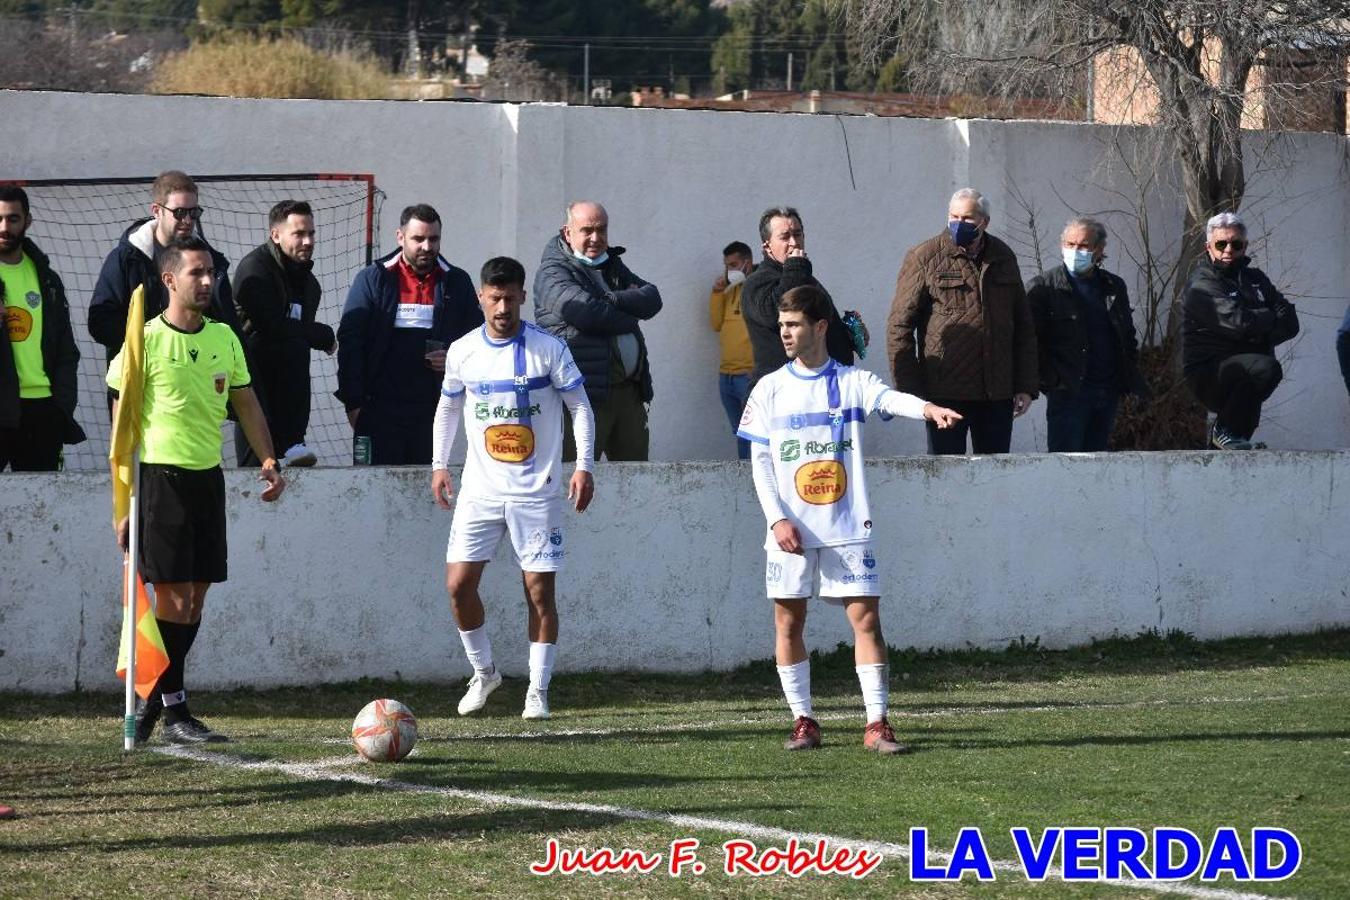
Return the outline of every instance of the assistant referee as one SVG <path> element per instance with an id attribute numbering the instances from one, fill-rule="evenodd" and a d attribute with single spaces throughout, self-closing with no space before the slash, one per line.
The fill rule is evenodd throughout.
<path id="1" fill-rule="evenodd" d="M 189 744 L 229 740 L 191 715 L 184 686 L 185 661 L 200 628 L 205 596 L 210 585 L 228 578 L 221 427 L 231 402 L 248 441 L 261 462 L 262 500 L 275 501 L 286 487 L 274 456 L 266 420 L 252 389 L 242 346 L 230 327 L 203 316 L 210 307 L 215 275 L 210 247 L 196 236 L 172 240 L 157 257 L 158 269 L 169 296 L 167 309 L 144 328 L 145 381 L 142 418 L 139 567 L 143 578 L 154 587 L 156 617 L 170 663 L 149 700 L 137 705 L 135 742 L 147 742 L 161 713 L 165 720 L 164 739 L 172 744 Z M 121 389 L 121 351 L 111 364 L 106 381 L 116 394 Z M 126 551 L 130 524 L 125 517 L 116 527 L 118 544 Z"/>

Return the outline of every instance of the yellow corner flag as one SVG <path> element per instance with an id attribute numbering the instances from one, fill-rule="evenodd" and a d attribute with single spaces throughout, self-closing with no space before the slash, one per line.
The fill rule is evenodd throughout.
<path id="1" fill-rule="evenodd" d="M 128 515 L 134 475 L 135 452 L 139 447 L 142 435 L 142 411 L 144 380 L 144 287 L 139 285 L 132 294 L 129 306 L 124 344 L 120 352 L 121 366 L 119 396 L 117 414 L 112 426 L 109 455 L 113 476 L 113 521 L 115 526 Z"/>
<path id="2" fill-rule="evenodd" d="M 120 355 L 119 400 L 111 434 L 109 456 L 113 479 L 113 522 L 115 527 L 124 517 L 134 516 L 133 505 L 138 451 L 141 443 L 144 384 L 144 289 L 138 285 L 130 299 L 124 342 Z M 145 699 L 150 696 L 169 661 L 144 584 L 135 569 L 138 543 L 137 523 L 133 518 L 122 592 L 124 609 L 131 603 L 131 579 L 134 573 L 134 615 L 130 609 L 123 614 L 117 673 L 119 678 L 127 678 L 129 654 L 135 693 Z M 129 724 L 133 713 L 131 691 L 128 685 L 126 717 Z M 135 642 L 133 647 L 128 633 L 134 622 Z"/>
<path id="3" fill-rule="evenodd" d="M 148 597 L 145 585 L 138 573 L 136 577 L 136 602 L 135 606 L 136 640 L 134 689 L 141 698 L 148 699 L 170 662 Z M 118 678 L 125 678 L 127 666 L 127 644 L 124 634 L 119 646 L 119 655 L 116 672 Z"/>

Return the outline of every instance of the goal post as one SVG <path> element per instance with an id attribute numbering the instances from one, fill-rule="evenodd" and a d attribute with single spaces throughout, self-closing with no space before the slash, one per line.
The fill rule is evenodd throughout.
<path id="1" fill-rule="evenodd" d="M 89 305 L 102 263 L 132 223 L 148 217 L 154 175 L 129 177 L 52 179 L 0 179 L 0 185 L 20 186 L 28 193 L 33 221 L 29 234 L 64 282 L 71 309 L 72 324 L 80 354 L 77 419 L 89 437 L 85 443 L 64 448 L 64 468 L 74 471 L 106 470 L 110 426 L 104 381 L 107 365 L 104 348 L 88 335 L 87 320 Z M 348 290 L 359 269 L 374 260 L 382 196 L 372 174 L 350 173 L 195 174 L 203 215 L 198 230 L 231 264 L 231 277 L 241 259 L 268 238 L 268 212 L 279 200 L 305 200 L 313 207 L 317 235 L 313 271 L 323 289 L 317 319 L 336 328 Z M 315 352 L 311 365 L 312 405 L 307 443 L 323 465 L 347 465 L 351 463 L 350 428 L 341 403 L 332 395 L 337 386 L 336 358 Z M 233 427 L 225 426 L 224 464 L 234 466 Z"/>

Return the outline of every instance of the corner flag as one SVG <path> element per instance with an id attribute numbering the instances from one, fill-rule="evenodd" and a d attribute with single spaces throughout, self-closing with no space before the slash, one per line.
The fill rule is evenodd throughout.
<path id="1" fill-rule="evenodd" d="M 135 454 L 141 443 L 142 431 L 142 408 L 144 381 L 144 287 L 138 285 L 130 299 L 124 343 L 119 355 L 121 360 L 121 378 L 117 414 L 112 426 L 109 457 L 113 473 L 113 520 L 115 525 L 128 515 L 135 471 Z"/>
<path id="2" fill-rule="evenodd" d="M 136 585 L 134 611 L 136 634 L 134 690 L 143 699 L 148 699 L 164 671 L 168 668 L 169 660 L 144 583 L 137 574 L 135 578 Z M 125 678 L 128 665 L 127 661 L 128 643 L 125 639 L 126 617 L 124 617 L 124 633 L 120 645 L 116 673 L 119 678 Z M 123 603 L 128 603 L 124 592 Z"/>
<path id="3" fill-rule="evenodd" d="M 167 654 L 144 585 L 136 571 L 139 545 L 137 502 L 139 448 L 141 443 L 144 382 L 144 288 L 137 286 L 130 299 L 124 342 L 120 355 L 119 397 L 111 434 L 109 456 L 113 480 L 113 521 L 115 528 L 124 517 L 130 519 L 128 551 L 124 564 L 123 592 L 124 611 L 117 674 L 125 680 L 124 749 L 134 748 L 134 695 L 148 698 L 168 664 Z"/>

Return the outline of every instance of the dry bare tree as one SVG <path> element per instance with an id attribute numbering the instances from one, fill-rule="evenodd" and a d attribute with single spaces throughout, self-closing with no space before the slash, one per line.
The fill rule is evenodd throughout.
<path id="1" fill-rule="evenodd" d="M 1142 99 L 1151 110 L 1155 130 L 1179 164 L 1186 209 L 1182 259 L 1188 261 L 1201 252 L 1203 223 L 1216 212 L 1239 209 L 1246 191 L 1247 171 L 1243 155 L 1244 111 L 1253 98 L 1249 76 L 1260 70 L 1258 101 L 1264 105 L 1265 121 L 1275 127 L 1299 126 L 1300 98 L 1321 90 L 1331 101 L 1344 96 L 1346 51 L 1350 49 L 1350 0 L 985 0 L 832 0 L 833 7 L 876 65 L 901 55 L 920 90 L 945 94 L 979 91 L 1010 98 L 1030 96 L 1086 103 L 1092 76 L 1113 80 L 1096 86 L 1095 95 L 1110 94 L 1129 106 Z M 1180 284 L 1189 276 L 1189 264 L 1175 272 Z"/>
<path id="2" fill-rule="evenodd" d="M 146 88 L 154 62 L 166 53 L 186 46 L 186 39 L 180 34 L 169 31 L 150 31 L 128 34 L 75 27 L 65 17 L 33 18 L 0 15 L 0 89 L 62 90 L 97 92 L 137 92 Z"/>
<path id="3" fill-rule="evenodd" d="M 1270 128 L 1307 128 L 1307 99 L 1321 94 L 1328 119 L 1345 130 L 1346 51 L 1350 49 L 1350 0 L 984 0 L 830 0 L 832 8 L 876 66 L 903 60 L 913 90 L 939 94 L 984 93 L 1004 98 L 1033 97 L 1083 109 L 1086 118 L 1093 98 L 1110 98 L 1119 121 L 1151 121 L 1153 141 L 1113 140 L 1113 158 L 1133 187 L 1115 192 L 1140 248 L 1129 252 L 1141 269 L 1144 351 L 1140 360 L 1158 397 L 1148 411 L 1127 407 L 1117 423 L 1113 444 L 1149 450 L 1201 445 L 1204 417 L 1179 378 L 1178 302 L 1203 245 L 1203 224 L 1212 214 L 1241 207 L 1253 168 L 1280 163 L 1269 138 L 1244 138 L 1243 125 L 1259 107 L 1261 125 Z M 1185 209 L 1179 244 L 1161 249 L 1155 240 L 1158 224 L 1149 219 L 1148 194 L 1162 189 L 1158 179 L 1170 159 L 1176 162 Z"/>
<path id="4" fill-rule="evenodd" d="M 565 89 L 559 85 L 555 76 L 528 55 L 532 47 L 527 41 L 515 39 L 503 39 L 497 41 L 494 48 L 488 74 L 483 83 L 483 94 L 485 99 L 528 102 L 528 101 L 565 99 Z"/>

